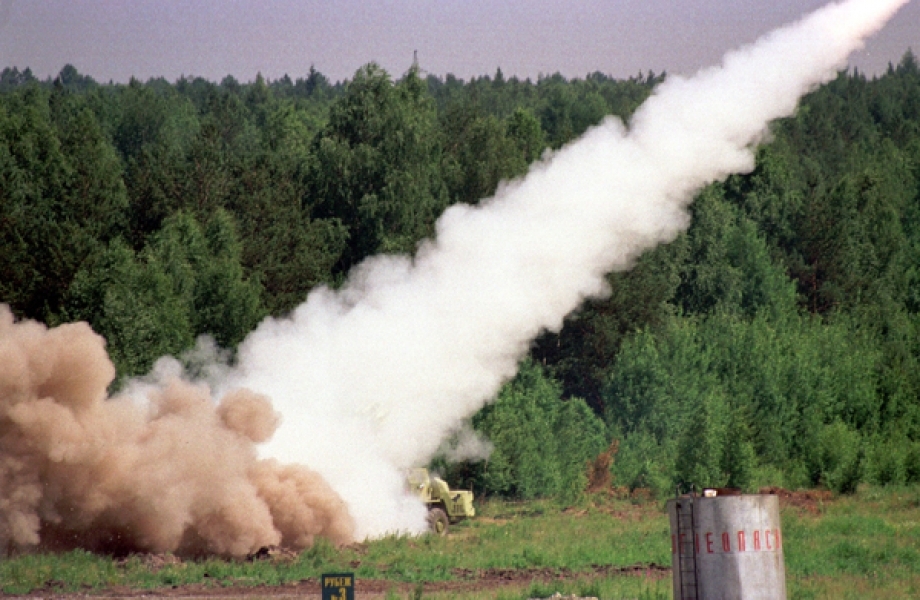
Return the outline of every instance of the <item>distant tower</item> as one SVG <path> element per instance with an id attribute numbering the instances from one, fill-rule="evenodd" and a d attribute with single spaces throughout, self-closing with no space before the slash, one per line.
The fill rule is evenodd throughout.
<path id="1" fill-rule="evenodd" d="M 410 68 L 407 72 L 414 72 L 420 77 L 427 76 L 427 71 L 422 70 L 419 65 L 418 58 L 418 51 L 414 49 L 413 54 L 413 59 L 412 64 Z"/>

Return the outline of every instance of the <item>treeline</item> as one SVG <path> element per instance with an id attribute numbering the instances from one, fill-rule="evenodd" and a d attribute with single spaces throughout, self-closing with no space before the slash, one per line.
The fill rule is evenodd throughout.
<path id="1" fill-rule="evenodd" d="M 634 270 L 609 276 L 613 294 L 572 314 L 561 333 L 538 339 L 521 373 L 472 421 L 496 446 L 488 461 L 443 467 L 485 492 L 523 497 L 576 494 L 585 486 L 587 462 L 618 439 L 620 448 L 611 467 L 615 484 L 670 493 L 677 485 L 822 486 L 846 492 L 862 481 L 897 484 L 920 480 L 920 336 L 920 67 L 909 52 L 881 78 L 847 71 L 806 98 L 797 116 L 776 123 L 774 139 L 760 149 L 756 171 L 704 189 L 694 204 L 692 227 L 675 241 L 643 256 Z M 598 73 L 571 81 L 557 75 L 530 81 L 496 75 L 465 80 L 424 76 L 414 67 L 396 80 L 372 63 L 336 85 L 312 68 L 304 78 L 241 83 L 228 76 L 218 84 L 199 79 L 100 84 L 68 65 L 54 80 L 37 81 L 30 72 L 9 68 L 0 73 L 0 297 L 17 315 L 54 324 L 81 318 L 106 337 L 120 375 L 144 374 L 161 354 L 180 354 L 206 333 L 231 350 L 265 315 L 282 315 L 301 302 L 315 285 L 339 285 L 353 265 L 378 252 L 411 252 L 447 205 L 487 198 L 501 180 L 519 175 L 546 149 L 559 147 L 611 113 L 626 119 L 665 76 L 651 73 L 620 81 Z"/>

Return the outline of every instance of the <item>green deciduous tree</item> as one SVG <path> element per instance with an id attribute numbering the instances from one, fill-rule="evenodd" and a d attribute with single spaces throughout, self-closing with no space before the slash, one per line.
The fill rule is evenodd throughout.
<path id="1" fill-rule="evenodd" d="M 540 145 L 539 124 L 535 119 L 528 120 L 526 113 L 516 112 L 513 116 L 514 132 L 520 138 L 512 138 L 509 130 L 512 123 L 506 123 L 494 116 L 482 114 L 474 104 L 459 104 L 450 108 L 442 118 L 445 144 L 445 157 L 441 168 L 453 201 L 475 204 L 494 194 L 500 182 L 522 174 L 528 165 L 528 153 L 533 152 L 533 146 Z"/>
<path id="2" fill-rule="evenodd" d="M 589 301 L 566 319 L 563 329 L 557 334 L 546 334 L 538 340 L 532 354 L 547 365 L 554 376 L 562 381 L 566 395 L 582 397 L 601 416 L 606 410 L 603 388 L 611 365 L 615 360 L 624 340 L 639 330 L 654 330 L 664 324 L 674 312 L 673 300 L 680 281 L 680 271 L 687 247 L 686 238 L 682 236 L 670 245 L 658 247 L 640 257 L 635 267 L 628 271 L 610 274 L 607 278 L 611 292 L 607 298 Z"/>
<path id="3" fill-rule="evenodd" d="M 127 202 L 120 164 L 94 116 L 82 99 L 62 90 L 49 92 L 35 85 L 0 97 L 0 257 L 0 297 L 22 316 L 54 322 L 60 310 L 60 303 L 80 265 L 122 230 Z"/>
<path id="4" fill-rule="evenodd" d="M 475 427 L 494 444 L 494 450 L 482 468 L 481 482 L 488 492 L 524 498 L 556 496 L 571 499 L 583 494 L 587 480 L 588 462 L 606 447 L 606 432 L 603 424 L 579 398 L 562 401 L 558 384 L 546 376 L 540 367 L 531 362 L 525 362 L 516 378 L 504 387 L 495 402 L 479 413 L 474 420 Z"/>
<path id="5" fill-rule="evenodd" d="M 193 103 L 170 88 L 146 86 L 134 79 L 126 87 L 117 90 L 110 102 L 114 104 L 111 128 L 113 141 L 126 167 L 126 184 L 131 201 L 129 214 L 130 228 L 129 240 L 135 248 L 141 248 L 150 234 L 160 229 L 165 218 L 186 205 L 191 169 L 189 162 L 190 149 L 200 130 L 200 122 Z"/>
<path id="6" fill-rule="evenodd" d="M 359 69 L 348 86 L 345 95 L 331 106 L 328 125 L 315 140 L 313 161 L 308 178 L 308 201 L 316 207 L 316 216 L 320 218 L 337 218 L 348 230 L 348 243 L 336 269 L 342 274 L 368 256 L 381 252 L 412 252 L 420 239 L 431 234 L 434 221 L 446 205 L 447 195 L 439 175 L 440 147 L 434 104 L 416 71 L 412 70 L 401 80 L 394 84 L 387 73 L 374 63 Z"/>
<path id="7" fill-rule="evenodd" d="M 150 238 L 150 243 L 138 254 L 119 239 L 111 243 L 105 252 L 78 274 L 68 297 L 68 318 L 87 320 L 108 342 L 108 349 L 120 375 L 136 375 L 146 373 L 158 357 L 165 355 L 177 356 L 190 348 L 198 335 L 209 334 L 225 347 L 231 347 L 242 340 L 264 314 L 260 302 L 259 285 L 244 279 L 239 260 L 240 248 L 232 221 L 227 214 L 218 212 L 204 230 L 188 213 L 178 213 L 166 220 L 162 229 Z"/>

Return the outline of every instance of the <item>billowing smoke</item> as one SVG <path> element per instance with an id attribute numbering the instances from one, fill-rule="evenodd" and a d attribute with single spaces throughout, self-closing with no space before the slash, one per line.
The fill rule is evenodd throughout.
<path id="1" fill-rule="evenodd" d="M 284 466 L 272 459 L 258 459 L 255 444 L 271 437 L 279 418 L 266 398 L 244 390 L 227 393 L 217 405 L 208 389 L 165 373 L 139 402 L 127 396 L 106 399 L 106 390 L 116 372 L 105 351 L 103 339 L 82 322 L 49 329 L 35 322 L 15 322 L 7 306 L 0 305 L 0 551 L 37 546 L 52 549 L 81 547 L 119 553 L 137 550 L 244 555 L 265 545 L 310 546 L 317 535 L 342 543 L 353 539 L 354 524 L 342 499 L 314 472 L 300 465 Z"/>
<path id="2" fill-rule="evenodd" d="M 494 444 L 480 433 L 473 429 L 471 424 L 465 424 L 449 438 L 443 441 L 435 454 L 442 457 L 451 463 L 466 461 L 476 462 L 487 460 L 494 449 Z"/>
<path id="3" fill-rule="evenodd" d="M 435 238 L 424 243 L 414 257 L 379 256 L 359 265 L 341 291 L 316 290 L 289 318 L 265 321 L 241 346 L 239 367 L 228 382 L 270 395 L 284 417 L 280 430 L 265 448 L 267 454 L 316 468 L 347 501 L 357 522 L 359 537 L 397 530 L 418 531 L 425 526 L 423 509 L 404 497 L 401 469 L 425 463 L 449 435 L 498 392 L 540 331 L 560 329 L 564 317 L 587 298 L 606 294 L 604 273 L 628 268 L 642 251 L 671 240 L 690 223 L 686 207 L 699 188 L 732 173 L 750 171 L 754 165 L 753 145 L 765 138 L 769 121 L 793 113 L 800 96 L 833 77 L 864 38 L 879 29 L 907 0 L 854 0 L 826 7 L 792 26 L 772 33 L 754 45 L 728 55 L 722 65 L 688 79 L 671 76 L 637 112 L 628 127 L 612 117 L 575 142 L 532 167 L 524 179 L 507 183 L 480 206 L 454 205 L 438 220 Z"/>
<path id="4" fill-rule="evenodd" d="M 628 268 L 642 251 L 671 240 L 690 223 L 686 207 L 698 189 L 731 173 L 753 169 L 752 146 L 765 137 L 769 121 L 792 113 L 800 96 L 826 80 L 907 0 L 852 0 L 826 8 L 724 59 L 723 65 L 690 78 L 670 77 L 626 125 L 612 118 L 534 166 L 524 178 L 506 184 L 480 206 L 454 205 L 439 219 L 435 238 L 424 243 L 414 257 L 380 256 L 359 265 L 341 290 L 318 289 L 288 318 L 266 320 L 241 346 L 234 369 L 198 364 L 209 384 L 188 382 L 168 359 L 151 380 L 134 383 L 121 398 L 105 399 L 105 390 L 114 374 L 100 338 L 80 323 L 48 330 L 35 323 L 14 323 L 7 309 L 0 309 L 0 543 L 242 554 L 265 544 L 307 546 L 317 534 L 339 541 L 397 531 L 421 531 L 425 528 L 424 507 L 405 492 L 403 469 L 426 463 L 447 438 L 464 440 L 464 424 L 514 374 L 531 341 L 544 330 L 559 330 L 565 316 L 586 299 L 606 294 L 605 273 Z M 269 438 L 277 424 L 268 397 L 283 419 L 258 458 L 255 447 Z"/>

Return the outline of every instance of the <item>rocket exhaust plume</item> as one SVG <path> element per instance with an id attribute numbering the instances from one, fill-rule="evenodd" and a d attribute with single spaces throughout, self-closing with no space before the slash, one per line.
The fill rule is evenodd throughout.
<path id="1" fill-rule="evenodd" d="M 404 491 L 403 469 L 427 462 L 442 442 L 497 393 L 541 330 L 559 330 L 565 316 L 586 299 L 606 294 L 605 273 L 628 268 L 641 252 L 672 239 L 690 223 L 686 206 L 704 185 L 754 166 L 753 146 L 767 135 L 769 121 L 791 114 L 801 96 L 834 76 L 852 53 L 908 0 L 851 0 L 829 6 L 726 57 L 721 65 L 688 78 L 670 77 L 636 113 L 628 126 L 611 117 L 577 141 L 534 165 L 525 178 L 505 184 L 480 206 L 454 205 L 438 220 L 435 238 L 424 243 L 414 257 L 379 256 L 357 267 L 341 290 L 317 289 L 287 318 L 266 320 L 240 345 L 237 365 L 197 385 L 175 377 L 107 401 L 104 390 L 114 375 L 100 339 L 81 323 L 48 330 L 36 323 L 15 323 L 7 310 L 0 310 L 0 545 L 73 545 L 241 554 L 271 542 L 304 547 L 318 534 L 337 541 L 425 528 L 425 508 Z M 276 422 L 268 397 L 283 417 L 273 437 Z"/>
<path id="2" fill-rule="evenodd" d="M 302 462 L 318 470 L 344 498 L 356 519 L 358 537 L 398 530 L 420 531 L 425 527 L 423 507 L 404 498 L 401 469 L 427 462 L 443 440 L 498 392 L 541 330 L 559 330 L 565 317 L 587 298 L 605 295 L 605 273 L 628 268 L 641 252 L 672 239 L 690 223 L 686 207 L 700 188 L 731 173 L 751 171 L 755 164 L 753 146 L 767 134 L 769 121 L 791 114 L 801 96 L 834 76 L 865 38 L 879 29 L 907 0 L 853 0 L 824 7 L 793 26 L 771 33 L 754 45 L 727 55 L 722 65 L 688 78 L 670 77 L 636 113 L 628 127 L 611 117 L 575 142 L 533 166 L 523 179 L 507 183 L 479 206 L 453 205 L 438 220 L 435 238 L 424 243 L 413 258 L 380 255 L 357 267 L 342 290 L 317 289 L 289 318 L 265 321 L 240 347 L 239 365 L 228 381 L 270 396 L 285 419 L 264 452 L 285 460 Z"/>

